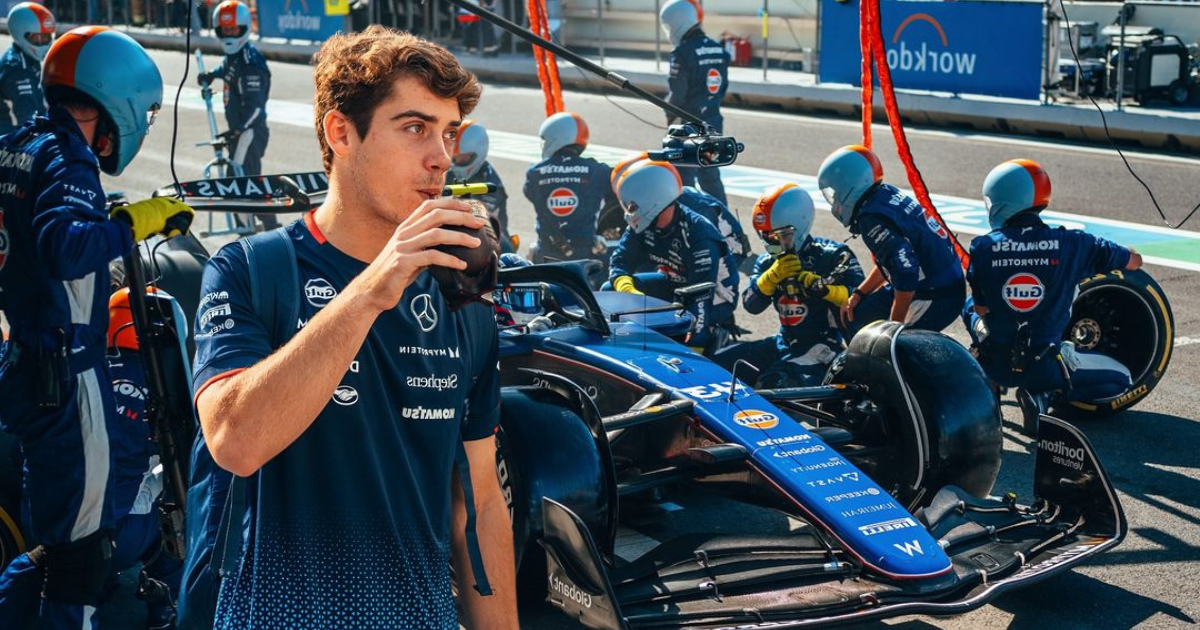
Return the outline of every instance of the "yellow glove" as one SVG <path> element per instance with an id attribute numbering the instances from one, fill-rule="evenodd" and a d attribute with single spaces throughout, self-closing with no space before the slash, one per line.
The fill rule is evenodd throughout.
<path id="1" fill-rule="evenodd" d="M 637 295 L 644 295 L 644 293 L 636 288 L 633 277 L 627 275 L 622 275 L 614 279 L 613 286 L 616 291 L 634 294 Z"/>
<path id="2" fill-rule="evenodd" d="M 846 305 L 849 299 L 850 291 L 846 286 L 840 285 L 829 285 L 825 287 L 826 293 L 821 297 L 835 306 L 841 307 Z"/>
<path id="3" fill-rule="evenodd" d="M 805 289 L 809 289 L 813 287 L 813 284 L 821 280 L 821 276 L 813 272 L 805 270 L 799 272 L 797 277 L 804 287 Z"/>
<path id="4" fill-rule="evenodd" d="M 157 197 L 114 208 L 111 217 L 122 221 L 129 225 L 132 231 L 134 242 L 140 242 L 157 233 L 169 237 L 185 233 L 190 226 L 194 213 L 193 209 L 177 199 L 170 197 Z"/>
<path id="5" fill-rule="evenodd" d="M 801 269 L 801 264 L 796 254 L 788 254 L 778 258 L 765 272 L 760 275 L 756 283 L 759 290 L 765 296 L 772 296 L 776 289 L 783 281 L 800 273 Z"/>

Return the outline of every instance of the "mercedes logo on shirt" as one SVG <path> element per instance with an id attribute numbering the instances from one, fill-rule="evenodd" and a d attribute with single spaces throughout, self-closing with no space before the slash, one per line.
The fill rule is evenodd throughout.
<path id="1" fill-rule="evenodd" d="M 430 332 L 438 325 L 438 314 L 432 302 L 432 297 L 428 294 L 422 294 L 415 297 L 410 304 L 410 309 L 419 326 L 423 332 Z"/>

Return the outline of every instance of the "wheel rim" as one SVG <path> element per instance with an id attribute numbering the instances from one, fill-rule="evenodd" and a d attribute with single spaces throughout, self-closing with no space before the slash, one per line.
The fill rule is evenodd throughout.
<path id="1" fill-rule="evenodd" d="M 1144 377 L 1152 365 L 1160 342 L 1158 329 L 1151 306 L 1142 296 L 1131 288 L 1118 284 L 1107 284 L 1082 290 L 1076 301 L 1071 322 L 1068 328 L 1068 340 L 1075 341 L 1078 335 L 1087 345 L 1079 346 L 1084 349 L 1103 354 L 1118 361 L 1128 369 L 1135 383 Z"/>

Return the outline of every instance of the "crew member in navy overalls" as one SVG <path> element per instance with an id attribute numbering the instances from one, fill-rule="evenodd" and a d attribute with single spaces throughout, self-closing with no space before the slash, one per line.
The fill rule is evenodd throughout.
<path id="1" fill-rule="evenodd" d="M 853 291 L 842 311 L 843 320 L 851 335 L 873 321 L 886 319 L 906 323 L 911 327 L 939 331 L 957 319 L 965 299 L 965 284 L 962 266 L 950 239 L 954 237 L 922 208 L 918 202 L 883 181 L 883 169 L 876 155 L 864 146 L 852 145 L 837 150 L 824 161 L 818 173 L 818 184 L 835 217 L 854 234 L 862 236 L 876 263 L 863 282 Z"/>
<path id="2" fill-rule="evenodd" d="M 1039 214 L 1051 201 L 1051 180 L 1038 163 L 1023 159 L 1008 161 L 991 170 L 982 188 L 992 232 L 972 240 L 967 278 L 973 292 L 963 314 L 981 364 L 989 378 L 1002 387 L 1016 387 L 1026 431 L 1035 436 L 1039 416 L 1055 401 L 1105 401 L 1124 394 L 1132 385 L 1129 369 L 1111 357 L 1076 349 L 1070 341 L 1063 341 L 1079 282 L 1092 275 L 1118 269 L 1135 270 L 1141 267 L 1142 257 L 1133 250 L 1080 230 L 1048 227 Z"/>
<path id="3" fill-rule="evenodd" d="M 13 6 L 8 15 L 8 31 L 13 40 L 12 46 L 0 59 L 0 134 L 5 134 L 39 115 L 45 115 L 45 101 L 40 78 L 41 63 L 48 51 L 54 38 L 56 25 L 54 17 L 44 6 L 30 2 L 22 2 Z"/>
<path id="4" fill-rule="evenodd" d="M 723 46 L 706 35 L 701 27 L 704 12 L 696 0 L 667 0 L 660 12 L 661 25 L 674 47 L 670 58 L 667 102 L 697 116 L 719 133 L 723 131 L 723 117 L 720 110 L 720 104 L 728 88 L 728 70 L 730 56 Z M 685 186 L 692 186 L 699 182 L 699 187 L 724 204 L 728 203 L 718 168 L 684 168 L 679 170 Z M 668 124 L 683 122 L 668 113 Z"/>
<path id="5" fill-rule="evenodd" d="M 508 230 L 507 205 L 508 195 L 498 172 L 488 161 L 489 135 L 483 124 L 473 120 L 464 120 L 458 130 L 448 180 L 452 184 L 471 184 L 480 183 L 489 184 L 495 187 L 495 191 L 481 194 L 466 195 L 462 198 L 477 199 L 487 208 L 502 249 L 502 253 L 514 253 L 515 249 Z"/>
<path id="6" fill-rule="evenodd" d="M 851 288 L 858 286 L 864 278 L 859 262 L 848 246 L 837 241 L 811 236 L 815 208 L 809 193 L 792 182 L 766 192 L 755 204 L 752 221 L 767 250 L 757 260 L 749 284 L 742 292 L 742 304 L 746 311 L 757 315 L 773 305 L 780 321 L 779 334 L 765 339 L 737 344 L 717 353 L 713 360 L 732 372 L 738 359 L 745 360 L 759 370 L 756 387 L 766 389 L 820 384 L 834 358 L 844 349 L 843 336 L 838 323 L 839 308 L 848 300 Z"/>

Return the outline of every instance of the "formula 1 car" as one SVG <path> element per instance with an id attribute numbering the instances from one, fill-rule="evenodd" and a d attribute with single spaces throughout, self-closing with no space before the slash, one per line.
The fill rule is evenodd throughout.
<path id="1" fill-rule="evenodd" d="M 682 309 L 696 292 L 684 291 L 675 305 L 625 293 L 591 292 L 581 274 L 566 265 L 540 265 L 502 270 L 497 309 L 538 314 L 537 323 L 501 330 L 502 403 L 497 471 L 512 512 L 519 576 L 524 587 L 538 587 L 551 604 L 590 628 L 788 628 L 914 613 L 949 614 L 970 611 L 1002 593 L 1058 573 L 1118 544 L 1127 530 L 1116 494 L 1086 438 L 1070 425 L 1046 415 L 1036 443 L 1035 498 L 1026 506 L 1014 497 L 988 498 L 1001 463 L 1000 411 L 980 368 L 960 344 L 940 334 L 879 322 L 855 337 L 822 386 L 757 392 L 675 340 L 692 324 Z M 804 525 L 787 534 L 683 534 L 628 562 L 613 553 L 622 510 L 650 492 L 669 492 L 684 485 L 781 511 Z"/>

